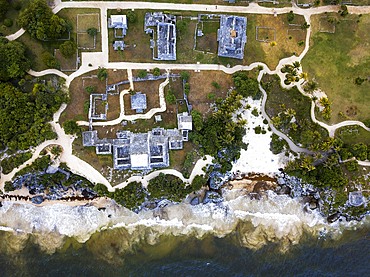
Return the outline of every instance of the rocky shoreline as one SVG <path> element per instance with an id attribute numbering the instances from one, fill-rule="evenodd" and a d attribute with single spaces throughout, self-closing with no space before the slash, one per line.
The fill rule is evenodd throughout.
<path id="1" fill-rule="evenodd" d="M 223 174 L 213 170 L 209 175 L 207 183 L 201 190 L 189 194 L 183 202 L 193 205 L 205 204 L 210 203 L 219 204 L 224 201 L 223 195 L 225 190 L 240 190 L 242 194 L 247 196 L 251 199 L 260 199 L 266 196 L 268 191 L 272 191 L 278 195 L 287 195 L 291 197 L 300 199 L 304 211 L 310 213 L 314 210 L 316 210 L 331 223 L 344 220 L 349 221 L 353 220 L 360 221 L 370 212 L 366 208 L 361 212 L 354 215 L 345 211 L 349 208 L 358 208 L 350 205 L 347 201 L 344 207 L 340 207 L 332 208 L 324 196 L 330 193 L 330 189 L 320 189 L 316 188 L 311 185 L 303 184 L 300 179 L 287 175 L 281 168 L 280 171 L 272 176 L 258 173 L 243 173 L 239 172 Z M 18 177 L 13 181 L 12 185 L 15 190 L 0 196 L 0 201 L 13 201 L 31 203 L 35 205 L 59 203 L 68 203 L 75 206 L 84 205 L 101 198 L 95 190 L 94 192 L 94 186 L 86 183 L 86 178 L 79 179 L 74 174 L 71 182 L 69 170 L 60 169 L 56 169 L 55 172 L 61 172 L 62 179 L 55 182 L 51 185 L 47 186 L 38 180 L 50 172 L 50 168 L 44 173 L 29 173 L 23 176 Z M 149 210 L 160 209 L 174 203 L 164 198 L 143 202 L 139 207 L 134 210 L 137 213 L 142 210 Z"/>

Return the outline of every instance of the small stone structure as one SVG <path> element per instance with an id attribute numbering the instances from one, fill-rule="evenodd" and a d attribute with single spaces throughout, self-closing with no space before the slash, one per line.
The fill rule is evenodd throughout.
<path id="1" fill-rule="evenodd" d="M 125 46 L 125 45 L 124 41 L 114 41 L 113 45 L 113 49 L 116 51 L 119 50 L 124 50 Z"/>
<path id="2" fill-rule="evenodd" d="M 188 112 L 184 112 L 182 113 L 177 115 L 178 125 L 178 129 L 181 131 L 183 138 L 184 141 L 188 141 L 188 132 L 192 130 L 192 116 L 187 113 Z"/>
<path id="3" fill-rule="evenodd" d="M 349 201 L 348 201 L 351 206 L 355 206 L 355 207 L 363 205 L 365 203 L 365 199 L 361 191 L 354 191 L 349 193 Z"/>
<path id="4" fill-rule="evenodd" d="M 108 28 L 114 28 L 114 34 L 116 38 L 122 38 L 126 35 L 128 27 L 127 24 L 127 19 L 126 15 L 111 15 L 110 19 L 109 17 L 108 20 Z M 119 30 L 121 30 L 122 34 L 120 35 L 117 34 L 118 29 Z"/>
<path id="5" fill-rule="evenodd" d="M 89 118 L 91 120 L 106 120 L 106 116 L 108 108 L 107 95 L 108 94 L 90 94 L 90 99 Z M 98 113 L 97 110 L 97 105 L 103 105 L 104 107 L 104 112 L 102 113 Z M 101 103 L 96 103 L 99 101 L 101 101 Z"/>
<path id="6" fill-rule="evenodd" d="M 218 48 L 218 56 L 225 57 L 240 59 L 244 59 L 244 48 L 247 41 L 246 30 L 247 22 L 247 18 L 243 17 L 228 15 L 221 15 L 220 24 L 220 29 L 218 30 L 217 39 L 219 43 Z"/>
<path id="7" fill-rule="evenodd" d="M 147 102 L 146 95 L 140 92 L 135 93 L 137 94 L 131 95 L 131 109 L 135 110 L 137 114 L 138 113 L 143 113 L 144 111 L 147 107 Z"/>

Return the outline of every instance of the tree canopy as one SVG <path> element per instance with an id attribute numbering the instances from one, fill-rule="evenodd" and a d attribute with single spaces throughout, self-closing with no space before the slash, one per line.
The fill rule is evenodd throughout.
<path id="1" fill-rule="evenodd" d="M 22 43 L 15 41 L 8 41 L 6 38 L 0 37 L 0 61 L 1 59 L 0 68 L 0 81 L 7 81 L 10 79 L 23 77 L 30 68 L 30 61 L 25 57 L 26 47 Z"/>
<path id="2" fill-rule="evenodd" d="M 222 167 L 222 171 L 226 172 L 231 166 L 231 162 L 238 158 L 240 150 L 244 146 L 242 139 L 245 133 L 244 124 L 245 126 L 246 121 L 242 119 L 233 120 L 233 114 L 243 106 L 240 101 L 243 97 L 234 91 L 225 99 L 217 99 L 215 108 L 213 113 L 205 119 L 202 123 L 200 114 L 193 110 L 192 113 L 195 127 L 195 131 L 191 133 L 191 137 L 192 141 L 200 146 L 203 152 L 216 158 Z"/>
<path id="3" fill-rule="evenodd" d="M 254 100 L 259 99 L 263 96 L 259 89 L 258 82 L 256 79 L 248 77 L 247 73 L 242 71 L 240 71 L 233 74 L 233 81 L 235 86 L 238 93 L 245 97 L 251 96 Z"/>
<path id="4" fill-rule="evenodd" d="M 7 0 L 0 0 L 0 20 L 2 20 L 7 12 L 10 5 L 9 4 Z"/>
<path id="5" fill-rule="evenodd" d="M 76 122 L 77 121 L 72 120 L 68 120 L 63 123 L 63 128 L 66 134 L 70 134 L 72 135 L 79 134 L 81 132 L 81 128 L 79 126 Z"/>
<path id="6" fill-rule="evenodd" d="M 61 44 L 59 49 L 60 49 L 61 54 L 66 58 L 69 58 L 73 56 L 76 52 L 77 48 L 76 44 L 72 41 L 68 40 Z"/>
<path id="7" fill-rule="evenodd" d="M 53 113 L 57 111 L 61 104 L 67 100 L 67 96 L 61 90 L 56 88 L 49 84 L 37 83 L 34 86 L 32 92 L 23 92 L 9 83 L 0 83 L 0 147 L 8 147 L 13 150 L 24 149 L 40 144 L 42 141 L 55 138 L 55 134 L 50 126 L 47 122 L 51 120 Z"/>
<path id="8" fill-rule="evenodd" d="M 44 0 L 33 0 L 19 15 L 18 22 L 19 26 L 20 26 L 29 32 L 31 36 L 40 40 L 55 39 L 61 38 L 70 28 L 69 24 L 62 18 L 57 15 L 53 14 L 51 9 Z"/>

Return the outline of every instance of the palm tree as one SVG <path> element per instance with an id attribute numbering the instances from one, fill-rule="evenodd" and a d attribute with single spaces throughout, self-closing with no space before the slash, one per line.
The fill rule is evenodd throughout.
<path id="1" fill-rule="evenodd" d="M 299 61 L 295 61 L 294 63 L 293 61 L 293 66 L 296 70 L 297 69 L 301 67 L 301 65 Z"/>
<path id="2" fill-rule="evenodd" d="M 308 73 L 306 72 L 302 72 L 299 76 L 300 78 L 305 80 L 306 82 L 308 78 Z"/>
<path id="3" fill-rule="evenodd" d="M 290 108 L 286 109 L 284 112 L 287 116 L 292 117 L 296 115 L 296 111 L 294 109 Z"/>

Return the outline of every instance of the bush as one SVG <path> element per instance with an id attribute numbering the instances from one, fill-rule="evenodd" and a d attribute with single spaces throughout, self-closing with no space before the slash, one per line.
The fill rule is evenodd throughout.
<path id="1" fill-rule="evenodd" d="M 59 49 L 61 53 L 65 58 L 69 58 L 73 56 L 76 52 L 77 51 L 77 47 L 75 43 L 72 41 L 65 41 L 65 42 L 61 44 Z"/>
<path id="2" fill-rule="evenodd" d="M 108 75 L 108 73 L 106 69 L 101 67 L 99 67 L 98 70 L 97 76 L 100 81 L 105 81 L 103 80 L 107 79 Z"/>
<path id="3" fill-rule="evenodd" d="M 6 181 L 4 187 L 4 191 L 7 192 L 14 191 L 15 189 L 12 184 L 12 182 L 8 181 Z"/>
<path id="4" fill-rule="evenodd" d="M 182 71 L 180 74 L 180 75 L 183 81 L 184 80 L 186 82 L 189 80 L 190 76 L 189 72 L 185 71 Z"/>
<path id="5" fill-rule="evenodd" d="M 220 89 L 221 87 L 217 82 L 213 81 L 212 84 L 212 86 L 216 89 Z"/>
<path id="6" fill-rule="evenodd" d="M 294 13 L 292 12 L 294 11 L 290 11 L 287 15 L 287 19 L 289 23 L 292 23 L 295 17 Z"/>
<path id="7" fill-rule="evenodd" d="M 165 95 L 165 98 L 169 105 L 170 104 L 175 104 L 176 102 L 176 98 L 172 90 L 170 89 L 168 89 Z"/>
<path id="8" fill-rule="evenodd" d="M 92 27 L 90 28 L 88 28 L 87 31 L 88 34 L 93 37 L 97 35 L 98 31 L 96 28 Z"/>
<path id="9" fill-rule="evenodd" d="M 157 199 L 164 198 L 178 202 L 182 200 L 188 193 L 185 188 L 185 184 L 183 183 L 181 179 L 173 175 L 166 175 L 161 172 L 158 176 L 150 180 L 148 186 L 148 191 L 152 199 Z"/>
<path id="10" fill-rule="evenodd" d="M 251 113 L 253 114 L 251 115 L 255 115 L 253 116 L 257 117 L 259 116 L 258 109 L 256 108 L 254 108 Z"/>
<path id="11" fill-rule="evenodd" d="M 153 69 L 153 75 L 156 76 L 160 76 L 161 73 L 159 67 L 158 69 L 157 67 Z"/>
<path id="12" fill-rule="evenodd" d="M 259 126 L 257 126 L 254 128 L 255 134 L 261 134 L 262 130 L 263 129 Z"/>
<path id="13" fill-rule="evenodd" d="M 46 51 L 42 53 L 41 58 L 44 64 L 49 68 L 54 68 L 59 69 L 60 67 L 60 65 L 57 59 L 50 53 Z"/>
<path id="14" fill-rule="evenodd" d="M 76 122 L 77 121 L 72 120 L 68 120 L 63 123 L 63 128 L 66 134 L 70 134 L 72 135 L 79 134 L 81 131 L 81 129 Z"/>
<path id="15" fill-rule="evenodd" d="M 28 160 L 32 157 L 32 154 L 29 152 L 25 152 L 27 153 L 22 153 L 6 158 L 1 161 L 1 165 L 3 174 L 9 174 L 13 169 L 18 167 Z"/>
<path id="16" fill-rule="evenodd" d="M 135 23 L 137 20 L 137 16 L 135 12 L 130 10 L 130 11 L 127 12 L 127 16 L 128 22 L 133 23 Z"/>
<path id="17" fill-rule="evenodd" d="M 146 190 L 142 187 L 141 183 L 136 182 L 132 182 L 122 189 L 116 189 L 114 193 L 113 194 L 113 199 L 119 204 L 126 207 L 127 208 L 132 210 L 136 208 L 142 204 L 145 200 L 146 194 L 147 194 Z"/>
<path id="18" fill-rule="evenodd" d="M 259 89 L 258 83 L 257 79 L 249 78 L 246 72 L 240 71 L 238 72 L 233 74 L 233 81 L 237 91 L 240 94 L 244 97 L 246 97 L 250 96 L 255 100 L 261 99 L 262 95 L 262 94 Z"/>
<path id="19" fill-rule="evenodd" d="M 9 18 L 5 19 L 3 24 L 7 27 L 11 27 L 13 24 L 13 20 L 11 19 L 7 19 Z"/>
<path id="20" fill-rule="evenodd" d="M 97 92 L 96 91 L 96 87 L 94 86 L 86 86 L 85 89 L 85 91 L 89 93 L 90 94 Z"/>
<path id="21" fill-rule="evenodd" d="M 138 75 L 138 77 L 142 79 L 146 77 L 147 77 L 147 71 L 145 70 L 139 70 Z"/>
<path id="22" fill-rule="evenodd" d="M 193 180 L 191 184 L 188 189 L 189 191 L 194 192 L 199 190 L 208 183 L 206 177 L 200 175 L 196 175 Z"/>

